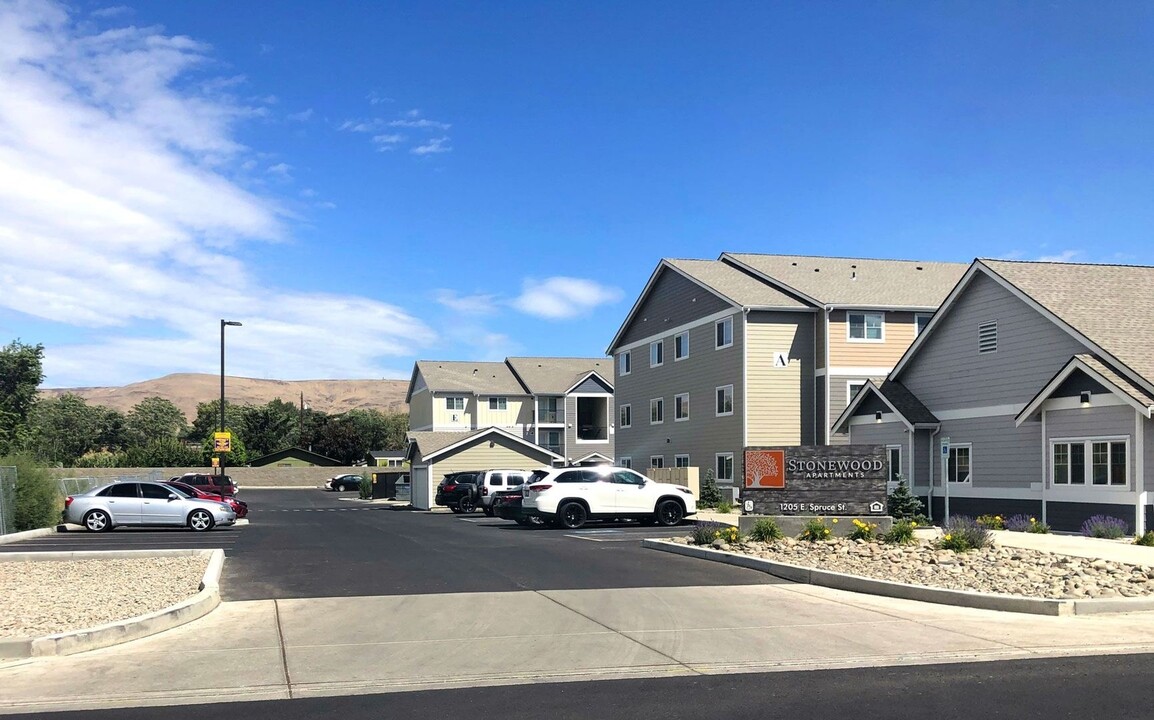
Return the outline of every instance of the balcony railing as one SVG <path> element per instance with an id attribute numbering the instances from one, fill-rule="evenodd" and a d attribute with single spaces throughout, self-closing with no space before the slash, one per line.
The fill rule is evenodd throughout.
<path id="1" fill-rule="evenodd" d="M 565 421 L 565 414 L 563 410 L 554 410 L 538 409 L 538 424 L 563 424 Z"/>
<path id="2" fill-rule="evenodd" d="M 542 443 L 542 447 L 556 454 L 561 455 L 563 454 L 562 450 L 562 446 L 560 443 L 554 444 L 546 443 Z"/>
<path id="3" fill-rule="evenodd" d="M 607 440 L 608 436 L 607 427 L 603 426 L 583 425 L 578 428 L 577 440 L 590 441 Z"/>

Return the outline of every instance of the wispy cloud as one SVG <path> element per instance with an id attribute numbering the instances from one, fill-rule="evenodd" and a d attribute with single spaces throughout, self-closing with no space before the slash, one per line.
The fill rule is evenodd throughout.
<path id="1" fill-rule="evenodd" d="M 391 98 L 386 96 L 376 91 L 371 91 L 366 95 L 366 99 L 372 106 L 396 102 Z"/>
<path id="2" fill-rule="evenodd" d="M 402 120 L 395 120 L 388 123 L 388 127 L 398 127 L 420 129 L 426 129 L 447 130 L 451 128 L 451 124 L 427 119 L 404 119 Z"/>
<path id="3" fill-rule="evenodd" d="M 358 133 L 379 133 L 373 135 L 372 142 L 378 151 L 389 152 L 401 148 L 408 147 L 410 153 L 419 156 L 441 154 L 451 152 L 451 139 L 445 132 L 452 127 L 450 123 L 424 118 L 420 109 L 411 109 L 402 113 L 398 119 L 388 120 L 379 117 L 346 119 L 335 126 L 338 131 Z M 372 106 L 385 102 L 371 92 L 367 98 Z M 379 132 L 385 128 L 411 130 L 411 135 L 397 132 Z"/>
<path id="4" fill-rule="evenodd" d="M 258 377 L 380 377 L 408 370 L 382 366 L 382 359 L 407 355 L 437 340 L 427 324 L 396 306 L 352 295 L 304 293 L 278 287 L 253 274 L 237 250 L 247 243 L 280 240 L 288 235 L 287 216 L 278 200 L 256 194 L 229 179 L 237 169 L 256 170 L 264 157 L 235 140 L 238 126 L 258 113 L 232 93 L 245 82 L 237 77 L 201 80 L 199 74 L 215 62 L 207 45 L 153 28 L 125 27 L 99 32 L 56 2 L 0 3 L 0 220 L 0 319 L 32 319 L 85 330 L 100 340 L 75 344 L 49 344 L 44 367 L 50 386 L 117 384 L 172 371 L 213 369 L 218 361 L 213 340 L 221 316 L 245 322 L 230 337 L 230 372 Z M 265 167 L 269 174 L 287 175 L 291 168 L 284 162 Z"/>
<path id="5" fill-rule="evenodd" d="M 1080 250 L 1065 250 L 1056 254 L 1044 255 L 1037 258 L 1038 262 L 1050 262 L 1063 263 L 1075 261 L 1079 256 L 1083 254 Z"/>
<path id="6" fill-rule="evenodd" d="M 447 135 L 442 137 L 430 139 L 422 144 L 412 148 L 410 152 L 417 155 L 424 155 L 451 152 L 452 148 L 448 146 L 450 139 Z"/>
<path id="7" fill-rule="evenodd" d="M 396 146 L 405 140 L 405 136 L 400 134 L 387 134 L 385 135 L 378 135 L 373 137 L 373 142 L 377 144 L 380 151 L 389 151 L 394 150 Z"/>
<path id="8" fill-rule="evenodd" d="M 542 280 L 526 279 L 523 284 L 523 292 L 511 302 L 512 306 L 524 313 L 538 317 L 554 320 L 573 318 L 585 314 L 597 306 L 617 302 L 623 297 L 622 291 L 616 288 L 602 285 L 592 280 L 560 276 L 556 276 Z"/>
<path id="9" fill-rule="evenodd" d="M 435 293 L 436 301 L 440 304 L 462 314 L 479 315 L 491 314 L 497 311 L 497 296 L 490 294 L 461 295 L 452 290 L 440 289 Z"/>
<path id="10" fill-rule="evenodd" d="M 266 55 L 272 53 L 275 49 L 273 45 L 265 43 L 261 43 L 258 47 L 259 54 Z"/>
<path id="11" fill-rule="evenodd" d="M 110 18 L 133 13 L 132 8 L 122 5 L 96 9 L 89 14 L 92 18 L 102 19 Z"/>
<path id="12" fill-rule="evenodd" d="M 310 108 L 300 112 L 289 114 L 285 117 L 290 121 L 297 122 L 307 122 L 314 116 L 314 109 Z"/>
<path id="13" fill-rule="evenodd" d="M 337 128 L 338 130 L 351 132 L 366 133 L 378 131 L 383 127 L 383 121 L 379 119 L 350 119 L 342 122 Z"/>
<path id="14" fill-rule="evenodd" d="M 284 179 L 291 179 L 291 166 L 286 163 L 282 162 L 271 166 L 266 169 L 266 172 L 271 175 Z"/>

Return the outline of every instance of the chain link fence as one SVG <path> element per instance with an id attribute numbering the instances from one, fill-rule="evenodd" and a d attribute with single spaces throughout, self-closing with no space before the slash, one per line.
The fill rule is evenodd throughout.
<path id="1" fill-rule="evenodd" d="M 79 494 L 96 487 L 114 482 L 142 481 L 161 482 L 167 479 L 161 471 L 155 470 L 145 474 L 127 475 L 107 477 L 77 477 L 59 478 L 57 481 L 61 497 Z M 8 466 L 0 466 L 0 535 L 15 532 L 14 522 L 17 468 Z"/>

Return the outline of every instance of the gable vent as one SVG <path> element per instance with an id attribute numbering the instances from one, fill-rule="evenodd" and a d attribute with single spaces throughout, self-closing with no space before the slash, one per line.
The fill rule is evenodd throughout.
<path id="1" fill-rule="evenodd" d="M 997 343 L 998 339 L 997 332 L 997 321 L 980 324 L 978 330 L 979 350 L 979 354 L 993 353 L 997 351 Z"/>

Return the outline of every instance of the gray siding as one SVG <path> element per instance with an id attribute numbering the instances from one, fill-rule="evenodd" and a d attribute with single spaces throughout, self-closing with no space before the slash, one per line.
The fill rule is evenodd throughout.
<path id="1" fill-rule="evenodd" d="M 608 387 L 593 377 L 590 377 L 581 383 L 572 391 L 573 393 L 586 394 L 611 393 L 612 389 Z"/>
<path id="2" fill-rule="evenodd" d="M 679 361 L 673 360 L 673 341 L 668 339 L 664 366 L 649 368 L 647 347 L 635 354 L 632 373 L 615 379 L 615 403 L 632 405 L 632 428 L 616 428 L 614 457 L 631 457 L 635 468 L 647 467 L 651 455 L 663 455 L 666 467 L 672 467 L 675 454 L 689 454 L 691 465 L 704 469 L 714 467 L 714 453 L 734 452 L 735 476 L 739 473 L 743 437 L 742 418 L 743 377 L 742 364 L 744 341 L 740 312 L 734 314 L 734 345 L 716 351 L 713 321 L 690 328 L 689 357 Z M 734 385 L 734 414 L 729 416 L 714 417 L 715 387 L 730 384 Z M 690 417 L 688 421 L 674 422 L 674 395 L 689 392 Z M 665 401 L 665 419 L 662 424 L 650 425 L 649 401 L 659 397 Z"/>
<path id="3" fill-rule="evenodd" d="M 697 319 L 722 311 L 733 306 L 710 291 L 691 281 L 675 271 L 662 269 L 647 295 L 633 316 L 631 324 L 624 331 L 619 342 L 624 345 L 652 336 L 667 333 L 670 329 L 692 322 Z M 645 358 L 633 357 L 634 362 L 642 358 L 648 364 L 647 349 Z"/>
<path id="4" fill-rule="evenodd" d="M 1046 412 L 1047 440 L 1053 438 L 1085 438 L 1109 436 L 1121 436 L 1132 438 L 1135 428 L 1134 409 L 1129 406 L 1092 407 L 1067 410 L 1051 410 Z"/>
<path id="5" fill-rule="evenodd" d="M 578 423 L 577 398 L 573 396 L 566 396 L 564 400 L 566 417 L 566 424 L 563 430 L 563 441 L 564 445 L 562 454 L 569 460 L 575 460 L 591 453 L 598 452 L 614 459 L 616 432 L 609 430 L 606 442 L 583 441 L 578 444 L 577 439 Z M 609 428 L 613 428 L 618 420 L 616 413 L 613 395 L 606 398 L 608 407 L 607 420 Z M 595 385 L 598 392 L 603 390 L 599 384 Z"/>
<path id="6" fill-rule="evenodd" d="M 940 433 L 935 439 L 935 445 L 940 445 L 941 437 L 949 437 L 952 444 L 971 444 L 971 469 L 974 488 L 1004 488 L 1027 489 L 1042 479 L 1041 438 L 1041 423 L 1027 423 L 1015 429 L 1013 415 L 960 420 L 944 421 Z M 940 458 L 934 466 L 935 489 L 941 487 Z"/>
<path id="7" fill-rule="evenodd" d="M 904 425 L 899 422 L 888 422 L 884 423 L 873 423 L 853 426 L 851 432 L 853 445 L 868 444 L 885 446 L 900 445 L 902 449 L 902 467 L 900 471 L 905 478 L 909 479 L 909 464 L 908 435 L 905 431 Z M 848 444 L 851 435 L 842 435 Z"/>
<path id="8" fill-rule="evenodd" d="M 835 375 L 830 378 L 830 421 L 831 425 L 847 407 L 851 399 L 848 392 L 848 382 L 859 382 L 864 384 L 868 380 L 873 380 L 875 384 L 880 386 L 885 378 L 873 376 L 847 376 Z M 845 434 L 830 432 L 829 445 L 841 445 L 849 443 L 849 437 Z M 889 408 L 874 396 L 871 400 L 869 414 L 873 413 L 876 409 L 880 409 L 884 412 L 890 412 Z M 862 414 L 861 407 L 858 414 Z"/>
<path id="9" fill-rule="evenodd" d="M 1147 491 L 1154 491 L 1154 421 L 1143 418 L 1143 423 L 1144 469 L 1144 482 L 1140 487 Z M 1154 527 L 1148 522 L 1146 526 L 1148 530 L 1154 529 Z"/>
<path id="10" fill-rule="evenodd" d="M 938 461 L 937 448 L 933 447 L 937 441 L 937 436 L 931 437 L 931 431 L 915 431 L 914 442 L 913 475 L 910 484 L 911 488 L 921 487 L 921 494 L 925 494 L 928 489 L 931 463 Z"/>
<path id="11" fill-rule="evenodd" d="M 825 425 L 826 377 L 817 377 L 814 382 L 815 388 L 815 407 L 814 430 L 816 439 L 815 444 L 827 444 L 831 435 Z M 831 416 L 830 421 L 832 422 L 834 418 Z"/>
<path id="12" fill-rule="evenodd" d="M 898 378 L 933 412 L 945 409 L 1027 403 L 1075 353 L 1087 351 L 1084 346 L 984 274 L 978 273 L 970 286 Z M 990 321 L 998 321 L 998 351 L 993 353 L 978 355 L 978 325 Z"/>

